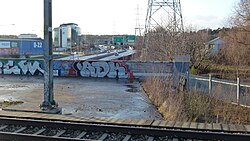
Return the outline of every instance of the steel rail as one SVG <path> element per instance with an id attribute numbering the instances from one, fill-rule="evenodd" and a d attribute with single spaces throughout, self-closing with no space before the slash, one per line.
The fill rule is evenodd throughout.
<path id="1" fill-rule="evenodd" d="M 79 139 L 74 138 L 58 137 L 48 136 L 38 135 L 26 134 L 14 133 L 4 132 L 0 132 L 0 139 L 4 140 L 25 141 L 99 141 L 101 140 Z"/>
<path id="2" fill-rule="evenodd" d="M 211 130 L 203 131 L 205 130 L 200 130 L 194 129 L 196 130 L 186 129 L 171 129 L 163 128 L 141 127 L 124 126 L 114 125 L 106 125 L 92 124 L 86 123 L 68 122 L 56 121 L 40 120 L 24 119 L 10 118 L 6 118 L 0 117 L 0 124 L 6 125 L 7 124 L 15 125 L 28 126 L 34 126 L 50 128 L 70 129 L 77 130 L 98 131 L 104 132 L 123 133 L 127 134 L 146 135 L 158 137 L 169 136 L 180 138 L 194 139 L 209 140 L 214 140 L 233 141 L 237 140 L 244 141 L 249 141 L 250 139 L 250 134 L 245 133 L 233 132 L 222 132 L 224 131 L 216 132 Z M 14 137 L 14 134 L 6 133 L 1 133 L 0 135 L 4 135 L 9 136 L 13 135 Z M 25 137 L 30 136 L 32 135 L 22 135 L 17 133 L 16 136 Z M 38 138 L 42 138 L 44 139 L 46 137 L 36 137 Z"/>

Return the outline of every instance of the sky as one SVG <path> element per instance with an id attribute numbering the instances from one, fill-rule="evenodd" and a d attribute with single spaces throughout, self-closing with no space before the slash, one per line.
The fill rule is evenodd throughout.
<path id="1" fill-rule="evenodd" d="M 109 34 L 134 34 L 135 32 L 136 18 L 143 27 L 145 23 L 146 14 L 147 10 L 148 0 L 75 0 L 52 0 L 53 22 L 52 27 L 54 28 L 64 23 L 76 23 L 81 29 L 82 34 L 96 34 L 100 35 Z M 6 34 L 7 35 L 18 35 L 24 33 L 28 33 L 37 34 L 38 36 L 43 38 L 43 0 L 0 0 L 0 14 L 1 18 L 0 23 L 0 35 Z M 209 28 L 215 29 L 219 27 L 227 26 L 227 19 L 232 14 L 233 8 L 240 0 L 180 0 L 181 4 L 184 26 L 187 27 L 192 27 L 196 29 Z"/>

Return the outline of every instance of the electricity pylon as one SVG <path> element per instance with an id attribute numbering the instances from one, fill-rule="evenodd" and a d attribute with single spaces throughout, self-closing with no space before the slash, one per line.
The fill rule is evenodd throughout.
<path id="1" fill-rule="evenodd" d="M 181 5 L 180 0 L 148 0 L 148 4 L 146 20 L 145 25 L 145 33 L 147 33 L 151 30 L 153 30 L 158 27 L 162 27 L 167 26 L 171 28 L 173 32 L 183 32 L 184 28 L 183 27 L 183 22 L 181 9 Z"/>
<path id="2" fill-rule="evenodd" d="M 148 5 L 146 19 L 145 23 L 144 42 L 144 48 L 142 51 L 143 60 L 145 60 L 146 55 L 147 57 L 148 42 L 150 34 L 147 33 L 154 31 L 158 28 L 158 29 L 162 28 L 164 29 L 168 29 L 168 31 L 170 31 L 174 33 L 180 33 L 184 31 L 182 15 L 181 6 L 180 0 L 148 0 Z"/>

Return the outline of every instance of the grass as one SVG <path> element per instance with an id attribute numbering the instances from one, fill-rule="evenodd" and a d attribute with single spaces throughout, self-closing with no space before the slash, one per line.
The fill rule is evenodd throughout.
<path id="1" fill-rule="evenodd" d="M 11 106 L 21 104 L 25 102 L 19 101 L 3 101 L 1 102 L 0 103 L 0 108 L 5 108 Z"/>
<path id="2" fill-rule="evenodd" d="M 172 78 L 163 78 L 165 79 L 155 77 L 151 77 L 146 79 L 142 84 L 145 91 L 148 95 L 153 104 L 158 108 L 158 110 L 163 116 L 165 120 L 170 120 L 188 122 L 186 121 L 194 122 L 215 123 L 215 122 L 219 123 L 232 124 L 250 124 L 250 108 L 240 106 L 232 104 L 229 102 L 218 100 L 216 93 L 212 98 L 200 92 L 194 91 L 187 92 L 185 91 L 176 91 L 175 87 L 173 86 L 173 82 Z"/>

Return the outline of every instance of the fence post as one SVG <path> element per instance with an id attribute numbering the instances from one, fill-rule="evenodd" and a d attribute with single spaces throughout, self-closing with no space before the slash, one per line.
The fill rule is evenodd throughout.
<path id="1" fill-rule="evenodd" d="M 187 86 L 187 91 L 189 91 L 189 80 L 190 74 L 189 76 L 189 72 L 188 70 L 186 76 L 187 74 L 186 78 L 187 77 L 186 81 L 187 79 L 186 85 L 187 83 L 186 88 Z"/>
<path id="2" fill-rule="evenodd" d="M 241 78 L 237 77 L 237 92 L 236 99 L 237 97 L 236 101 L 237 99 L 237 104 L 240 104 L 240 79 Z"/>
<path id="3" fill-rule="evenodd" d="M 210 97 L 212 93 L 212 76 L 213 75 L 209 74 L 209 93 Z"/>

